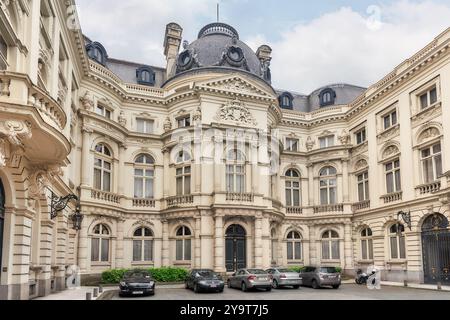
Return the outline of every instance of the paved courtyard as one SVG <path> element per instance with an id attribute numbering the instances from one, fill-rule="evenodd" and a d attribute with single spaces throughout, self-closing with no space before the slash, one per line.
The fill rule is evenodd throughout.
<path id="1" fill-rule="evenodd" d="M 344 284 L 337 290 L 327 288 L 316 290 L 309 288 L 303 287 L 297 290 L 288 288 L 284 289 L 274 290 L 272 292 L 254 291 L 244 293 L 237 289 L 231 289 L 225 288 L 224 294 L 204 293 L 196 294 L 179 286 L 165 287 L 157 287 L 156 295 L 152 297 L 132 297 L 120 298 L 117 291 L 106 294 L 105 298 L 115 300 L 450 300 L 450 292 L 445 292 L 398 287 L 383 286 L 381 290 L 370 290 L 363 286 L 359 286 L 352 284 Z"/>

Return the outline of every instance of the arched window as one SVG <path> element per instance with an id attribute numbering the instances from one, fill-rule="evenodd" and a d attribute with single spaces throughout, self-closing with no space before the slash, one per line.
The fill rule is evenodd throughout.
<path id="1" fill-rule="evenodd" d="M 286 109 L 293 109 L 293 95 L 288 92 L 284 92 L 286 93 L 281 94 L 279 98 L 280 107 Z"/>
<path id="2" fill-rule="evenodd" d="M 373 260 L 374 255 L 373 254 L 373 234 L 371 228 L 367 228 L 361 231 L 361 259 L 364 260 Z"/>
<path id="3" fill-rule="evenodd" d="M 302 260 L 302 247 L 301 238 L 302 240 L 300 233 L 299 233 L 295 231 L 290 231 L 287 237 L 287 259 L 291 261 L 297 261 Z"/>
<path id="4" fill-rule="evenodd" d="M 336 204 L 337 200 L 337 176 L 336 178 L 337 172 L 334 167 L 324 167 L 320 172 L 320 197 L 321 205 L 329 205 Z"/>
<path id="5" fill-rule="evenodd" d="M 94 227 L 93 232 L 93 236 L 91 240 L 91 262 L 109 262 L 110 240 L 110 232 L 108 226 L 101 224 L 99 224 Z"/>
<path id="6" fill-rule="evenodd" d="M 176 160 L 177 165 L 176 172 L 176 186 L 177 196 L 187 195 L 191 195 L 191 167 L 189 161 L 192 159 L 189 153 L 184 151 L 180 151 L 177 155 Z"/>
<path id="7" fill-rule="evenodd" d="M 233 149 L 227 153 L 226 178 L 227 192 L 232 193 L 245 193 L 245 157 L 243 153 L 239 150 Z"/>
<path id="8" fill-rule="evenodd" d="M 94 176 L 94 189 L 95 189 L 107 192 L 111 192 L 112 163 L 113 159 L 112 158 L 112 154 L 109 148 L 102 144 L 98 144 L 95 148 Z"/>
<path id="9" fill-rule="evenodd" d="M 154 235 L 151 229 L 143 227 L 140 227 L 134 232 L 133 237 L 133 262 L 142 262 L 153 261 L 153 241 Z"/>
<path id="10" fill-rule="evenodd" d="M 106 50 L 105 49 L 101 44 L 97 42 L 89 43 L 86 47 L 87 53 L 89 57 L 90 58 L 94 60 L 98 63 L 104 65 L 106 64 L 107 54 Z"/>
<path id="11" fill-rule="evenodd" d="M 319 94 L 320 104 L 321 107 L 332 105 L 336 104 L 335 103 L 336 96 L 336 92 L 332 89 L 330 88 L 326 88 L 328 89 L 325 89 Z"/>
<path id="12" fill-rule="evenodd" d="M 182 226 L 177 230 L 176 235 L 176 260 L 179 261 L 190 261 L 191 259 L 191 240 L 192 236 L 191 232 L 189 228 L 185 226 Z"/>
<path id="13" fill-rule="evenodd" d="M 137 198 L 154 199 L 154 179 L 155 175 L 154 166 L 154 159 L 150 155 L 142 154 L 137 157 L 135 161 L 134 174 L 134 197 Z"/>
<path id="14" fill-rule="evenodd" d="M 404 236 L 405 229 L 403 225 L 399 223 L 391 226 L 389 230 L 390 248 L 391 255 L 391 259 L 406 259 L 406 255 L 405 234 Z"/>
<path id="15" fill-rule="evenodd" d="M 322 259 L 325 260 L 339 260 L 340 258 L 340 245 L 339 236 L 337 232 L 332 230 L 329 230 L 324 233 L 322 237 Z"/>
<path id="16" fill-rule="evenodd" d="M 155 83 L 156 78 L 155 77 L 155 72 L 149 67 L 144 66 L 136 70 L 137 83 L 144 85 L 148 85 L 153 86 Z"/>
<path id="17" fill-rule="evenodd" d="M 289 207 L 299 207 L 300 205 L 300 175 L 297 171 L 293 169 L 289 169 L 286 173 L 286 180 L 285 184 L 286 188 L 285 190 L 286 194 L 286 206 Z"/>

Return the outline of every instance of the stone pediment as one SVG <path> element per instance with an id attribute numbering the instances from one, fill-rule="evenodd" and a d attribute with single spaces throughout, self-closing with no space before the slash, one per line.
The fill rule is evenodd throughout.
<path id="1" fill-rule="evenodd" d="M 195 88 L 202 89 L 208 91 L 220 92 L 238 94 L 248 96 L 253 96 L 261 98 L 272 99 L 277 98 L 271 93 L 270 93 L 256 85 L 238 76 L 229 77 L 221 78 L 211 81 L 200 82 L 195 84 Z"/>

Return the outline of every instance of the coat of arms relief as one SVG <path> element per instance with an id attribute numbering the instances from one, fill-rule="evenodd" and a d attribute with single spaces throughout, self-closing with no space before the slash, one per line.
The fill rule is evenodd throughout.
<path id="1" fill-rule="evenodd" d="M 237 99 L 236 100 L 230 101 L 219 109 L 215 118 L 215 120 L 220 121 L 231 122 L 237 124 L 241 124 L 251 126 L 257 126 L 257 122 L 249 110 L 244 103 Z"/>

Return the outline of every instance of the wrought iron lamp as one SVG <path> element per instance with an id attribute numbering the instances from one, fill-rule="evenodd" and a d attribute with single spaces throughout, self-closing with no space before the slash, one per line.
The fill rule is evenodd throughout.
<path id="1" fill-rule="evenodd" d="M 71 217 L 71 218 L 73 225 L 73 229 L 77 231 L 81 230 L 81 225 L 84 218 L 84 217 L 81 213 L 81 206 L 79 201 L 77 201 L 77 204 L 76 209 L 74 213 Z"/>
<path id="2" fill-rule="evenodd" d="M 51 197 L 51 211 L 50 215 L 52 220 L 56 218 L 59 212 L 67 208 L 70 201 L 76 201 L 76 207 L 75 212 L 71 215 L 70 219 L 72 220 L 73 225 L 73 229 L 78 231 L 81 230 L 81 224 L 84 217 L 81 213 L 81 206 L 80 202 L 79 197 L 73 194 L 68 195 L 64 197 L 59 197 L 52 192 Z"/>
<path id="3" fill-rule="evenodd" d="M 411 212 L 408 212 L 400 211 L 397 216 L 399 221 L 402 219 L 408 227 L 411 231 L 412 229 L 412 223 L 411 216 Z"/>

